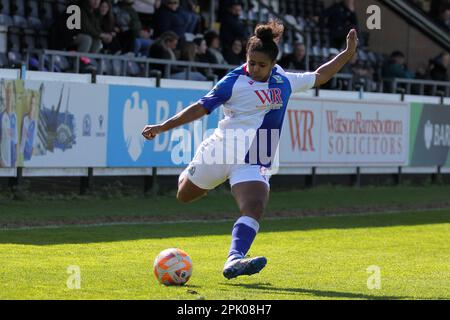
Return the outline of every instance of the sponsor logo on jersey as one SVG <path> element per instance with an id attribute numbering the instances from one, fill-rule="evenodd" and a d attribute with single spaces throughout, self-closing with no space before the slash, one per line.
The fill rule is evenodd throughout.
<path id="1" fill-rule="evenodd" d="M 256 90 L 254 91 L 258 97 L 259 99 L 263 104 L 261 105 L 257 105 L 256 108 L 265 110 L 268 109 L 272 110 L 273 109 L 278 109 L 282 108 L 283 104 L 283 102 L 281 96 L 281 89 L 279 88 L 270 88 L 266 90 Z"/>

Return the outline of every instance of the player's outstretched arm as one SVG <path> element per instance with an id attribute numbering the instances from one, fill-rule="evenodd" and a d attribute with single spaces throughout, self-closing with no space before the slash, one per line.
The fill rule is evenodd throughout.
<path id="1" fill-rule="evenodd" d="M 357 33 L 355 29 L 351 29 L 347 36 L 347 46 L 345 50 L 335 57 L 335 58 L 319 67 L 315 72 L 316 76 L 315 86 L 319 86 L 329 81 L 335 74 L 339 72 L 342 68 L 352 57 L 355 53 L 357 49 L 358 44 Z"/>
<path id="2" fill-rule="evenodd" d="M 157 135 L 172 129 L 196 120 L 207 114 L 206 110 L 200 103 L 195 103 L 184 109 L 175 115 L 164 122 L 160 124 L 152 125 L 146 125 L 142 131 L 142 134 L 146 139 L 151 140 Z"/>

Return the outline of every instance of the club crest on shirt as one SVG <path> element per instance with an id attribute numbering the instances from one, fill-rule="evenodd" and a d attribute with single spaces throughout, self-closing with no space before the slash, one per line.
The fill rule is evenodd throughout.
<path id="1" fill-rule="evenodd" d="M 280 83 L 284 83 L 284 81 L 281 76 L 277 75 L 273 75 L 272 77 L 276 82 L 277 83 L 282 84 Z"/>

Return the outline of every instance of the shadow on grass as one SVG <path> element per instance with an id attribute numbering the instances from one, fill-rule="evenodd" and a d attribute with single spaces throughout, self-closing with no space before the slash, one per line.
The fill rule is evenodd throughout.
<path id="1" fill-rule="evenodd" d="M 70 226 L 58 228 L 46 228 L 11 230 L 0 230 L 0 244 L 52 245 L 61 244 L 77 244 L 122 241 L 144 239 L 164 239 L 174 237 L 192 237 L 216 235 L 230 235 L 234 220 L 223 222 L 208 221 L 204 222 L 190 222 L 151 224 L 98 226 Z M 322 229 L 342 229 L 405 226 L 450 223 L 450 213 L 445 211 L 435 211 L 433 212 L 399 213 L 391 214 L 375 214 L 363 216 L 343 216 L 323 217 L 289 218 L 262 221 L 260 232 L 304 231 Z"/>
<path id="2" fill-rule="evenodd" d="M 282 288 L 274 287 L 269 283 L 242 284 L 224 283 L 220 283 L 223 285 L 242 288 L 247 289 L 264 291 L 264 293 L 273 294 L 281 294 L 285 295 L 287 294 L 295 296 L 298 295 L 308 295 L 304 297 L 305 300 L 310 299 L 318 298 L 329 299 L 349 299 L 353 300 L 355 299 L 378 300 L 389 300 L 416 299 L 412 297 L 402 296 L 381 296 L 371 295 L 360 293 L 355 293 L 335 291 L 329 291 L 299 288 Z"/>

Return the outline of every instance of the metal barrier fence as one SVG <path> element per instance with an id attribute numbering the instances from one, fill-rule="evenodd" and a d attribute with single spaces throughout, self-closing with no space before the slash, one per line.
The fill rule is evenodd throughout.
<path id="1" fill-rule="evenodd" d="M 164 66 L 163 78 L 170 78 L 171 71 L 173 67 L 182 67 L 186 69 L 186 76 L 189 80 L 189 75 L 192 71 L 193 68 L 202 68 L 207 69 L 210 73 L 214 69 L 227 71 L 237 67 L 233 65 L 213 64 L 196 62 L 160 59 L 137 57 L 126 55 L 117 55 L 99 54 L 50 50 L 38 50 L 34 49 L 27 52 L 26 61 L 27 68 L 30 68 L 30 56 L 34 54 L 38 56 L 39 62 L 39 71 L 45 71 L 46 67 L 46 60 L 50 61 L 47 68 L 51 71 L 55 69 L 55 64 L 58 57 L 62 57 L 72 59 L 74 60 L 74 66 L 73 73 L 82 73 L 80 64 L 82 58 L 88 58 L 95 61 L 101 61 L 96 63 L 100 67 L 94 72 L 97 74 L 104 74 L 105 70 L 105 65 L 102 61 L 120 61 L 120 74 L 113 74 L 119 76 L 131 76 L 127 67 L 127 64 L 132 63 L 139 64 L 144 67 L 140 76 L 147 77 L 151 76 L 151 65 L 160 65 Z"/>
<path id="2" fill-rule="evenodd" d="M 387 91 L 392 93 L 396 93 L 403 90 L 408 94 L 414 93 L 420 95 L 424 95 L 441 96 L 450 97 L 450 82 L 429 80 L 420 79 L 407 79 L 396 78 L 392 79 L 383 79 L 383 86 Z"/>
<path id="3" fill-rule="evenodd" d="M 213 70 L 218 70 L 229 71 L 239 66 L 235 65 L 213 64 L 198 62 L 182 61 L 137 57 L 125 55 L 114 55 L 71 52 L 52 50 L 38 50 L 34 49 L 27 52 L 26 60 L 28 69 L 30 68 L 29 59 L 32 54 L 37 55 L 39 60 L 39 71 L 54 70 L 56 61 L 60 56 L 74 60 L 74 68 L 73 72 L 78 73 L 82 72 L 80 64 L 81 58 L 88 58 L 97 62 L 98 68 L 92 72 L 96 74 L 105 74 L 105 64 L 101 62 L 106 60 L 111 62 L 116 61 L 120 63 L 120 73 L 113 75 L 122 76 L 131 76 L 127 65 L 130 63 L 139 64 L 144 66 L 140 76 L 144 77 L 157 76 L 151 72 L 155 70 L 150 67 L 153 65 L 160 65 L 164 66 L 163 78 L 170 78 L 171 72 L 173 67 L 180 67 L 185 69 L 186 73 L 185 79 L 188 80 L 193 69 L 196 68 L 206 69 L 211 75 Z M 332 86 L 339 89 L 352 90 L 353 86 L 353 76 L 349 74 L 338 73 L 331 81 Z M 217 76 L 207 79 L 216 82 L 219 80 Z M 288 70 L 286 71 L 302 72 L 298 70 Z M 45 65 L 48 60 L 48 66 Z"/>
<path id="4" fill-rule="evenodd" d="M 171 73 L 174 67 L 185 69 L 185 75 L 184 79 L 189 80 L 194 68 L 200 68 L 208 71 L 211 76 L 206 79 L 215 82 L 219 80 L 217 75 L 214 75 L 213 70 L 219 70 L 226 72 L 239 66 L 236 65 L 213 64 L 198 62 L 171 60 L 137 57 L 125 55 L 114 55 L 71 52 L 52 50 L 31 50 L 27 52 L 26 61 L 26 65 L 29 70 L 30 66 L 30 56 L 33 55 L 37 56 L 39 61 L 39 71 L 54 70 L 58 59 L 64 58 L 73 60 L 73 73 L 84 73 L 88 72 L 100 75 L 111 74 L 109 75 L 124 76 L 156 77 L 154 65 L 160 65 L 164 67 L 163 78 L 171 79 Z M 381 83 L 378 87 L 378 92 L 398 93 L 403 91 L 407 94 L 412 94 L 438 96 L 450 97 L 450 82 L 416 79 L 405 79 L 396 78 L 392 79 L 382 79 Z M 347 91 L 364 89 L 364 84 L 355 83 L 353 74 L 338 73 L 330 81 L 331 87 L 338 90 L 345 90 Z M 96 68 L 91 70 L 82 70 L 80 62 L 82 58 L 87 58 L 94 62 Z M 115 68 L 113 74 L 107 73 L 106 66 L 107 63 L 113 63 Z M 131 74 L 132 65 L 139 68 L 139 74 Z M 285 70 L 293 72 L 302 72 L 302 70 Z"/>

